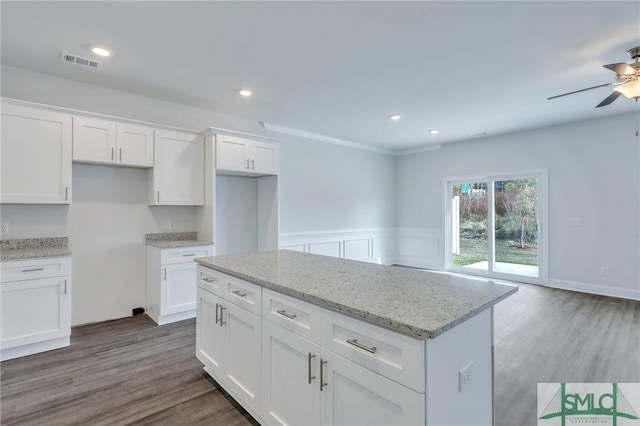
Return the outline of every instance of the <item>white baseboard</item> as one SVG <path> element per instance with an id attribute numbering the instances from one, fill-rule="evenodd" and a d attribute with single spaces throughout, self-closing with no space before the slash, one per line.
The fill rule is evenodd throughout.
<path id="1" fill-rule="evenodd" d="M 629 299 L 636 300 L 640 300 L 640 290 L 620 288 L 621 287 L 613 287 L 574 281 L 555 279 L 549 279 L 548 286 L 554 288 L 580 292 Z"/>

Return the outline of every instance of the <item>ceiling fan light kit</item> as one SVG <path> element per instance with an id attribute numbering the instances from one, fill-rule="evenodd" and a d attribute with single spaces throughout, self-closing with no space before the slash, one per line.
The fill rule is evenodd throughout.
<path id="1" fill-rule="evenodd" d="M 616 73 L 614 82 L 599 85 L 566 93 L 547 98 L 549 100 L 581 92 L 607 86 L 614 86 L 613 92 L 596 106 L 596 108 L 602 107 L 610 104 L 621 95 L 638 100 L 640 96 L 640 46 L 636 46 L 628 51 L 629 56 L 635 61 L 629 64 L 625 63 L 618 63 L 603 65 L 603 67 Z"/>

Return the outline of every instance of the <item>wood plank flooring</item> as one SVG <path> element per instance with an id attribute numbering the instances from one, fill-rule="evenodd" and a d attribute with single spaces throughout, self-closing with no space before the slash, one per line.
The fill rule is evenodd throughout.
<path id="1" fill-rule="evenodd" d="M 195 357 L 195 320 L 190 320 L 158 327 L 146 315 L 74 328 L 71 347 L 0 363 L 0 425 L 125 425 L 129 424 L 156 425 L 254 425 L 258 424 L 208 377 Z M 536 425 L 536 387 L 538 382 L 640 382 L 640 302 L 563 291 L 522 284 L 518 293 L 495 307 L 496 426 Z"/>

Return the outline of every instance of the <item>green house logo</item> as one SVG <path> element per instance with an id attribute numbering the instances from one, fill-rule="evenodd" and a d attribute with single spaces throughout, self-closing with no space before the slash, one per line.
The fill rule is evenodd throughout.
<path id="1" fill-rule="evenodd" d="M 623 393 L 618 383 L 553 383 L 551 384 L 538 384 L 538 424 L 547 426 L 573 424 L 594 424 L 619 426 L 640 424 L 640 419 L 637 413 L 640 409 L 640 383 L 622 384 L 627 387 L 630 399 Z M 549 399 L 550 392 L 554 395 Z M 545 406 L 544 400 L 548 401 Z M 547 420 L 556 420 L 547 422 Z"/>

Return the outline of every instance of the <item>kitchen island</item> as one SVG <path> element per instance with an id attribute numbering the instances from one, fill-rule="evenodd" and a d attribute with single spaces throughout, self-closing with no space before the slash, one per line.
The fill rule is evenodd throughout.
<path id="1" fill-rule="evenodd" d="M 198 258 L 197 357 L 203 362 L 206 371 L 262 424 L 490 425 L 493 421 L 492 402 L 493 378 L 493 305 L 517 291 L 518 287 L 489 280 L 368 263 L 283 250 L 278 251 Z"/>

